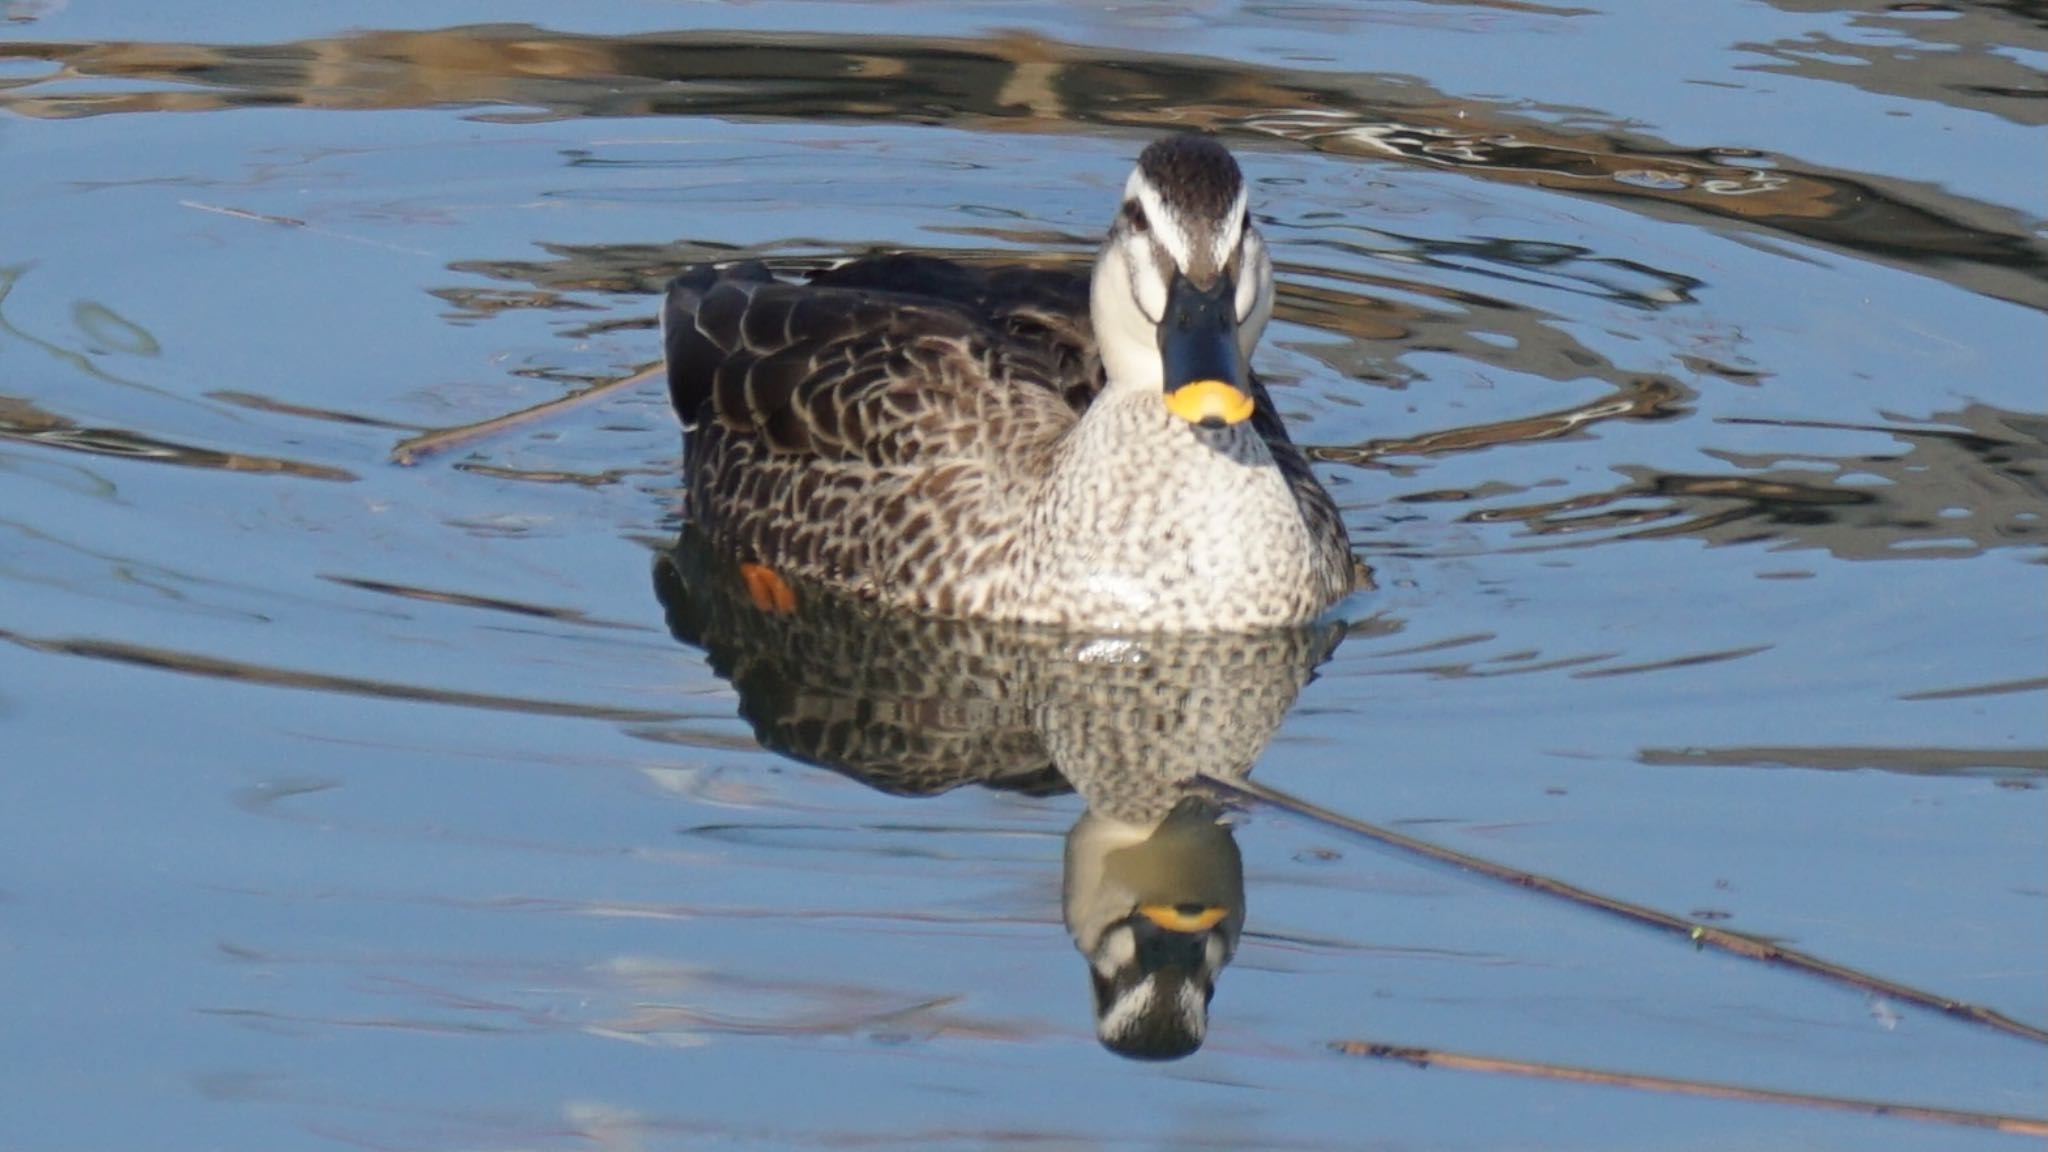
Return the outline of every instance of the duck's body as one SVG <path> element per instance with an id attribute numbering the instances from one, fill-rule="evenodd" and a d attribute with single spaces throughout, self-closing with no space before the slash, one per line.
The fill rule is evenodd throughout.
<path id="1" fill-rule="evenodd" d="M 690 269 L 671 283 L 662 319 L 672 401 L 689 432 L 685 475 L 690 518 L 746 561 L 799 581 L 818 581 L 920 613 L 1119 630 L 1241 630 L 1309 621 L 1351 590 L 1354 570 L 1341 520 L 1243 361 L 1271 309 L 1270 265 L 1242 207 L 1242 182 L 1226 151 L 1200 137 L 1179 137 L 1148 148 L 1093 276 L 1037 269 L 974 270 L 931 258 L 891 257 L 852 263 L 800 284 L 776 282 L 762 265 Z M 1173 177 L 1211 183 L 1188 192 Z"/>

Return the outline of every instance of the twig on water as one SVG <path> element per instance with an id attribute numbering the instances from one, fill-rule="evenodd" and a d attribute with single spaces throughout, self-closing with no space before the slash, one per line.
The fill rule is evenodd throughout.
<path id="1" fill-rule="evenodd" d="M 431 455 L 496 434 L 507 429 L 567 411 L 601 397 L 636 386 L 653 378 L 661 371 L 661 365 L 655 364 L 626 377 L 606 382 L 535 405 L 474 423 L 433 429 L 400 441 L 392 450 L 391 459 L 396 464 L 410 466 Z"/>
<path id="2" fill-rule="evenodd" d="M 1774 963 L 1947 1014 L 2038 1043 L 2048 1043 L 2048 1029 L 2013 1019 L 1992 1009 L 1940 995 L 1851 968 L 1753 936 L 1704 925 L 1656 909 L 1604 895 L 1546 876 L 1518 869 L 1418 839 L 1335 812 L 1265 784 L 1203 773 L 1196 779 L 1212 788 L 1298 815 L 1305 819 L 1407 852 L 1620 917 L 1639 924 L 1686 936 L 1698 947 L 1711 947 L 1752 959 Z"/>
<path id="3" fill-rule="evenodd" d="M 179 206 L 236 219 L 297 229 L 310 234 L 408 255 L 431 257 L 437 255 L 430 251 L 336 231 L 314 225 L 303 219 L 190 200 L 179 200 Z"/>
<path id="4" fill-rule="evenodd" d="M 1421 1068 L 1437 1067 L 1466 1071 L 1501 1073 L 1542 1079 L 1606 1085 L 1701 1097 L 1771 1103 L 1880 1116 L 1891 1116 L 2034 1136 L 2048 1135 L 2048 1119 L 1792 1092 L 1457 1053 L 1434 1049 L 1353 1041 L 1334 1042 L 1333 1049 L 1345 1055 L 1400 1061 Z"/>

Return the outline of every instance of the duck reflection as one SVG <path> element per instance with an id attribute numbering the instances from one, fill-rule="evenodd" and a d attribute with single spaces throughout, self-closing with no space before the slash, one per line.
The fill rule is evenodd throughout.
<path id="1" fill-rule="evenodd" d="M 1112 1051 L 1140 1059 L 1173 1059 L 1193 1052 L 1202 1042 L 1216 979 L 1234 955 L 1244 921 L 1245 907 L 1241 856 L 1217 804 L 1189 796 L 1152 824 L 1131 823 L 1088 809 L 1068 834 L 1064 861 L 1063 912 L 1069 935 L 1089 963 L 1098 1038 Z"/>
<path id="2" fill-rule="evenodd" d="M 1041 795 L 1078 791 L 1087 808 L 1065 840 L 1063 900 L 1066 928 L 1089 965 L 1098 1037 L 1113 1052 L 1140 1059 L 1178 1059 L 1201 1046 L 1216 980 L 1235 952 L 1246 912 L 1241 858 L 1220 804 L 1185 787 L 1198 774 L 1245 775 L 1312 673 L 1342 637 L 1341 624 L 1243 634 L 1122 637 L 903 615 L 807 588 L 774 597 L 750 588 L 741 569 L 687 527 L 673 548 L 657 557 L 653 583 L 674 636 L 705 651 L 713 671 L 733 684 L 761 745 L 895 795 L 924 796 L 971 784 Z"/>

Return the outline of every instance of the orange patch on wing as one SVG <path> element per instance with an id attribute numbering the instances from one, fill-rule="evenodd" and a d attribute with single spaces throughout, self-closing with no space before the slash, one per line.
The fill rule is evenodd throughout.
<path id="1" fill-rule="evenodd" d="M 768 567 L 744 561 L 740 566 L 741 577 L 755 606 L 763 612 L 782 614 L 794 612 L 797 605 L 795 592 L 781 576 Z"/>

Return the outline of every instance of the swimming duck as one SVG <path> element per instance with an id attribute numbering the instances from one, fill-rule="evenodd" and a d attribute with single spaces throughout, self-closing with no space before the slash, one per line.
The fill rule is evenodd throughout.
<path id="1" fill-rule="evenodd" d="M 1141 153 L 1091 274 L 1025 267 L 978 269 L 918 255 L 857 260 L 797 284 L 776 279 L 761 263 L 691 267 L 670 283 L 661 317 L 669 394 L 685 430 L 686 515 L 773 589 L 764 601 L 787 603 L 790 583 L 814 582 L 915 613 L 1122 631 L 1251 630 L 1311 621 L 1355 587 L 1355 569 L 1339 512 L 1292 442 L 1248 359 L 1274 308 L 1271 258 L 1249 212 L 1245 179 L 1230 152 L 1206 135 L 1180 135 L 1154 142 Z"/>

